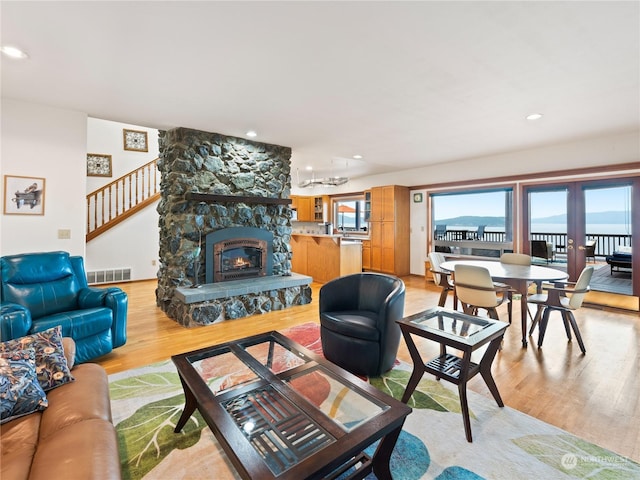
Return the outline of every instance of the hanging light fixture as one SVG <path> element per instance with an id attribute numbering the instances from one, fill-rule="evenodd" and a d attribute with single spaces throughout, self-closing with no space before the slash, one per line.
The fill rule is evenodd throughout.
<path id="1" fill-rule="evenodd" d="M 313 171 L 311 179 L 298 182 L 298 187 L 303 188 L 310 187 L 318 185 L 318 186 L 333 187 L 345 184 L 349 181 L 349 177 L 336 176 L 332 176 L 321 178 L 316 179 Z M 331 171 L 333 171 L 333 159 L 331 162 Z M 348 162 L 345 167 L 348 169 Z"/>

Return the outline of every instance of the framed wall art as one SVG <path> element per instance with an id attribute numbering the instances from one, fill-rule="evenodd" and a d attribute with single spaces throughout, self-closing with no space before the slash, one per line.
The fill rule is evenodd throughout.
<path id="1" fill-rule="evenodd" d="M 124 150 L 144 152 L 148 152 L 147 133 L 146 131 L 142 131 L 123 129 Z"/>
<path id="2" fill-rule="evenodd" d="M 9 215 L 44 215 L 45 185 L 45 178 L 4 175 L 4 214 Z"/>
<path id="3" fill-rule="evenodd" d="M 423 200 L 423 194 L 421 193 L 414 193 L 413 196 L 413 202 L 416 203 L 421 203 Z"/>
<path id="4" fill-rule="evenodd" d="M 103 154 L 87 153 L 87 176 L 91 176 L 112 177 L 112 155 Z"/>

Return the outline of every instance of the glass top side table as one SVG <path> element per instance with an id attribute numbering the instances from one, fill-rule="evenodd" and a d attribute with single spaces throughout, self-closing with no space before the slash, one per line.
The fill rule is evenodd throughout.
<path id="1" fill-rule="evenodd" d="M 466 390 L 467 382 L 479 372 L 500 408 L 504 406 L 491 372 L 491 366 L 499 347 L 508 324 L 493 319 L 476 317 L 439 307 L 435 307 L 397 321 L 400 327 L 414 364 L 413 371 L 402 398 L 402 402 L 408 402 L 424 373 L 431 373 L 438 380 L 442 378 L 458 386 L 466 438 L 472 443 L 472 436 Z M 413 335 L 431 340 L 440 344 L 440 355 L 425 363 L 413 339 Z M 470 360 L 472 352 L 488 343 L 489 345 L 478 365 Z M 447 347 L 451 347 L 462 352 L 462 357 L 447 352 Z"/>

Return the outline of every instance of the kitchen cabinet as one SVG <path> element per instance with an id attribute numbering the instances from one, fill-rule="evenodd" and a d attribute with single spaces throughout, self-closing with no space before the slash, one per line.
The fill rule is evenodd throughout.
<path id="1" fill-rule="evenodd" d="M 297 221 L 304 222 L 311 222 L 315 221 L 314 206 L 312 197 L 302 196 L 291 196 L 292 204 L 292 208 L 295 208 L 297 212 Z"/>
<path id="2" fill-rule="evenodd" d="M 304 196 L 291 196 L 292 203 L 291 207 L 297 210 L 297 221 L 304 222 L 316 222 L 320 223 L 325 221 L 331 222 L 329 211 L 329 204 L 330 200 L 329 196 L 320 196 L 316 197 Z"/>
<path id="3" fill-rule="evenodd" d="M 362 269 L 367 270 L 371 269 L 371 240 L 362 240 Z"/>
<path id="4" fill-rule="evenodd" d="M 370 270 L 401 276 L 409 275 L 410 271 L 409 224 L 409 187 L 391 185 L 391 186 L 375 187 L 371 189 L 370 236 Z"/>

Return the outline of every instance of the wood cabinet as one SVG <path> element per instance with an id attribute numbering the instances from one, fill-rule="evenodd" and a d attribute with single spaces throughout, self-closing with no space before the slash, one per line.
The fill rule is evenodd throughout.
<path id="1" fill-rule="evenodd" d="M 367 270 L 371 269 L 371 240 L 362 240 L 362 269 Z"/>
<path id="2" fill-rule="evenodd" d="M 311 222 L 315 221 L 314 206 L 313 201 L 313 197 L 299 196 L 291 196 L 292 204 L 292 208 L 295 208 L 297 212 L 297 221 L 306 222 Z"/>
<path id="3" fill-rule="evenodd" d="M 292 260 L 291 258 L 292 271 L 311 276 L 315 282 L 325 283 L 337 277 L 362 271 L 362 246 L 360 242 L 349 242 L 336 235 L 292 234 L 291 238 Z"/>
<path id="4" fill-rule="evenodd" d="M 371 188 L 370 239 L 370 269 L 376 271 L 392 274 L 399 276 L 409 275 L 410 271 L 409 232 L 409 187 L 397 186 L 385 186 Z"/>
<path id="5" fill-rule="evenodd" d="M 329 196 L 320 196 L 316 197 L 302 196 L 291 196 L 292 203 L 291 205 L 297 212 L 297 221 L 306 222 L 323 222 L 325 218 L 325 210 L 326 214 L 327 222 L 331 222 L 329 208 L 329 204 L 330 200 Z"/>

